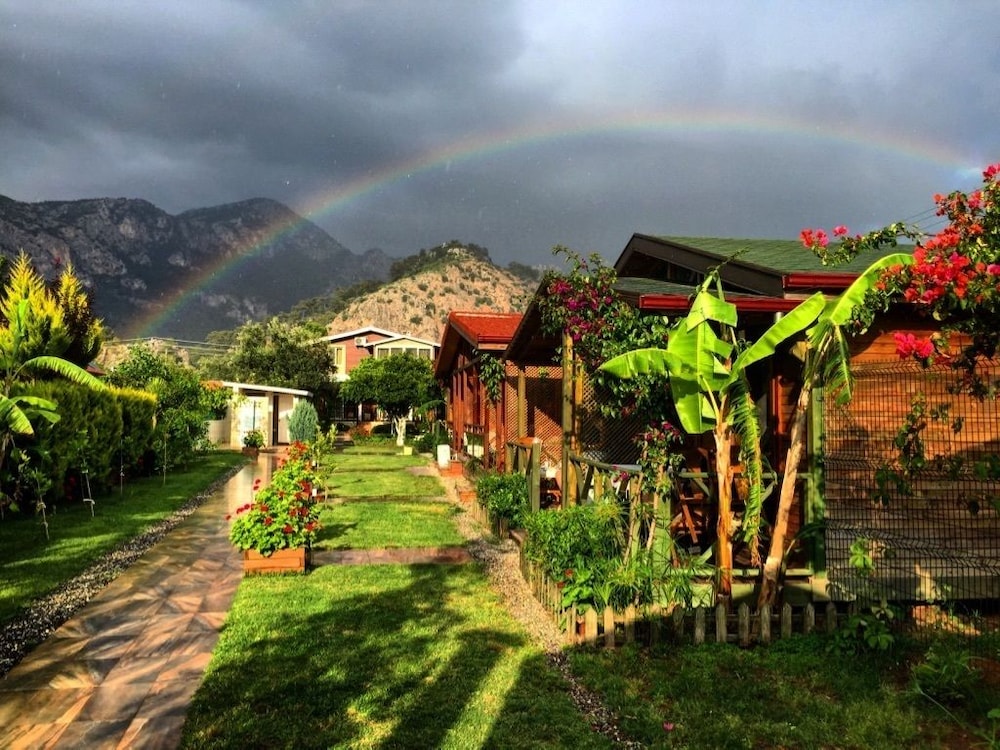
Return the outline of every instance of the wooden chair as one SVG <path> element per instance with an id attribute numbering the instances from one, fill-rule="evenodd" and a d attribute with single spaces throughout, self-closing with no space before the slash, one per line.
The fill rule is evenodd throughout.
<path id="1" fill-rule="evenodd" d="M 704 533 L 707 517 L 707 506 L 711 500 L 712 492 L 711 486 L 712 476 L 709 450 L 702 448 L 696 448 L 686 453 L 684 465 L 675 479 L 675 487 L 678 506 L 676 514 L 671 523 L 671 531 L 675 533 L 680 532 L 688 535 L 695 545 L 700 543 L 699 536 Z"/>

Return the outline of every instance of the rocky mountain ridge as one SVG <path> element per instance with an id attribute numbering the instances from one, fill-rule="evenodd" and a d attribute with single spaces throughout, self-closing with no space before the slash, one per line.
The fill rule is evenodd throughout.
<path id="1" fill-rule="evenodd" d="M 27 203 L 0 196 L 0 256 L 10 259 L 25 251 L 44 278 L 53 278 L 69 263 L 91 294 L 95 311 L 118 336 L 164 336 L 199 341 L 210 331 L 236 327 L 247 320 L 259 320 L 284 311 L 302 299 L 327 294 L 360 281 L 386 279 L 393 259 L 377 249 L 358 255 L 344 247 L 323 230 L 277 201 L 259 198 L 171 215 L 142 199 L 112 198 Z"/>

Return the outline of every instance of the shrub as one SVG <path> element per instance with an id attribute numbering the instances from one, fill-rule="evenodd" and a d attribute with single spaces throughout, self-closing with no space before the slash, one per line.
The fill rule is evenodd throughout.
<path id="1" fill-rule="evenodd" d="M 562 510 L 542 511 L 528 514 L 524 524 L 528 534 L 525 550 L 527 557 L 541 566 L 552 579 L 559 580 L 565 571 L 577 565 L 579 560 L 618 560 L 624 547 L 624 535 L 620 507 L 615 503 L 594 503 L 586 505 L 571 506 Z"/>
<path id="2" fill-rule="evenodd" d="M 292 442 L 312 443 L 316 440 L 318 429 L 318 414 L 312 403 L 305 400 L 298 400 L 289 418 L 288 426 L 289 438 Z"/>
<path id="3" fill-rule="evenodd" d="M 521 527 L 529 511 L 529 503 L 527 481 L 524 475 L 517 473 L 505 474 L 494 472 L 489 472 L 481 475 L 476 483 L 477 501 L 487 509 L 492 517 L 505 521 L 511 527 Z"/>

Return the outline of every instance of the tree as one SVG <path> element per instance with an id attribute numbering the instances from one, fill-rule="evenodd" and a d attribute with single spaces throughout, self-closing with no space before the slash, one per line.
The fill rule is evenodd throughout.
<path id="1" fill-rule="evenodd" d="M 163 453 L 159 458 L 166 466 L 182 463 L 190 458 L 207 435 L 207 420 L 230 398 L 227 390 L 206 386 L 194 370 L 155 352 L 146 345 L 130 346 L 127 358 L 112 369 L 108 375 L 109 382 L 119 387 L 149 391 L 157 397 L 155 443 Z"/>
<path id="2" fill-rule="evenodd" d="M 773 354 L 779 345 L 800 333 L 816 319 L 824 305 L 822 294 L 814 295 L 776 322 L 756 341 L 740 349 L 736 335 L 738 319 L 735 305 L 725 300 L 718 272 L 714 269 L 706 278 L 695 297 L 687 316 L 676 321 L 669 332 L 666 349 L 652 348 L 634 350 L 610 359 L 600 369 L 623 380 L 651 376 L 667 380 L 681 425 L 688 434 L 712 433 L 715 444 L 715 468 L 718 490 L 716 565 L 719 571 L 719 594 L 725 598 L 731 595 L 733 518 L 732 507 L 732 457 L 734 446 L 738 448 L 749 490 L 740 532 L 755 561 L 759 559 L 758 542 L 762 505 L 762 458 L 760 448 L 760 427 L 747 376 L 747 368 Z"/>
<path id="3" fill-rule="evenodd" d="M 337 392 L 332 376 L 335 370 L 332 349 L 321 338 L 324 332 L 322 328 L 312 324 L 289 325 L 275 318 L 265 323 L 249 322 L 237 330 L 235 344 L 223 355 L 207 358 L 199 365 L 202 377 L 301 389 L 311 391 L 318 410 L 324 414 L 329 413 L 329 406 Z"/>
<path id="4" fill-rule="evenodd" d="M 807 417 L 813 391 L 825 385 L 829 396 L 839 404 L 846 404 L 852 396 L 852 380 L 847 327 L 869 292 L 879 280 L 886 269 L 912 262 L 911 256 L 901 253 L 887 256 L 872 264 L 842 294 L 826 303 L 815 325 L 808 330 L 803 360 L 802 382 L 793 417 L 778 504 L 767 557 L 764 564 L 758 596 L 758 606 L 775 603 L 779 586 L 779 579 L 786 549 L 790 512 L 793 504 L 799 465 L 804 454 Z"/>
<path id="5" fill-rule="evenodd" d="M 402 446 L 405 439 L 406 420 L 410 411 L 432 400 L 434 388 L 432 365 L 429 360 L 406 354 L 397 354 L 389 357 L 369 358 L 362 361 L 351 373 L 349 379 L 342 384 L 340 393 L 346 400 L 358 403 L 373 402 L 385 411 L 394 425 L 397 437 L 397 445 Z"/>
<path id="6" fill-rule="evenodd" d="M 59 301 L 47 290 L 42 280 L 23 253 L 14 264 L 0 300 L 0 446 L 0 470 L 4 469 L 7 457 L 18 436 L 30 438 L 34 435 L 34 424 L 39 420 L 54 422 L 59 418 L 58 405 L 51 400 L 28 395 L 25 389 L 37 378 L 58 376 L 95 389 L 103 389 L 105 385 L 77 365 L 62 356 L 73 342 L 73 336 L 66 326 Z"/>

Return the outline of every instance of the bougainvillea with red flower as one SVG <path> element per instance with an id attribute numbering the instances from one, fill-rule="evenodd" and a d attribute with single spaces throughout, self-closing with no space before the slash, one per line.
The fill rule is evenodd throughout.
<path id="1" fill-rule="evenodd" d="M 277 550 L 310 546 L 321 527 L 316 496 L 316 478 L 302 457 L 285 461 L 274 473 L 269 484 L 261 490 L 259 478 L 254 484 L 252 500 L 236 509 L 235 514 L 225 517 L 231 521 L 230 540 L 240 551 L 254 550 L 266 556 Z"/>
<path id="2" fill-rule="evenodd" d="M 666 317 L 640 314 L 636 308 L 628 304 L 616 290 L 617 275 L 613 267 L 606 266 L 597 253 L 585 258 L 562 246 L 557 246 L 552 252 L 567 256 L 570 269 L 565 273 L 549 273 L 544 279 L 544 293 L 538 300 L 543 331 L 550 335 L 565 335 L 572 343 L 573 351 L 599 394 L 599 408 L 608 416 L 627 415 L 637 410 L 644 413 L 663 414 L 672 413 L 663 383 L 641 378 L 627 381 L 609 376 L 598 368 L 608 359 L 636 348 L 665 346 L 669 322 Z"/>
<path id="3" fill-rule="evenodd" d="M 984 395 L 994 389 L 974 376 L 976 364 L 983 357 L 992 358 L 1000 346 L 1000 163 L 984 169 L 981 188 L 968 193 L 960 191 L 935 195 L 936 214 L 946 219 L 944 227 L 930 236 L 917 227 L 899 222 L 865 234 L 850 235 L 845 226 L 833 231 L 841 242 L 831 246 L 825 232 L 817 229 L 802 230 L 801 241 L 825 263 L 835 263 L 852 259 L 865 250 L 876 250 L 896 245 L 902 238 L 913 242 L 913 264 L 888 268 L 857 313 L 856 328 L 866 329 L 876 313 L 898 303 L 909 303 L 922 315 L 940 323 L 940 334 L 930 338 L 903 332 L 896 335 L 897 352 L 901 358 L 914 358 L 927 364 L 943 357 L 967 372 L 966 385 L 970 391 Z M 952 352 L 949 343 L 954 333 L 965 334 L 960 352 Z"/>

